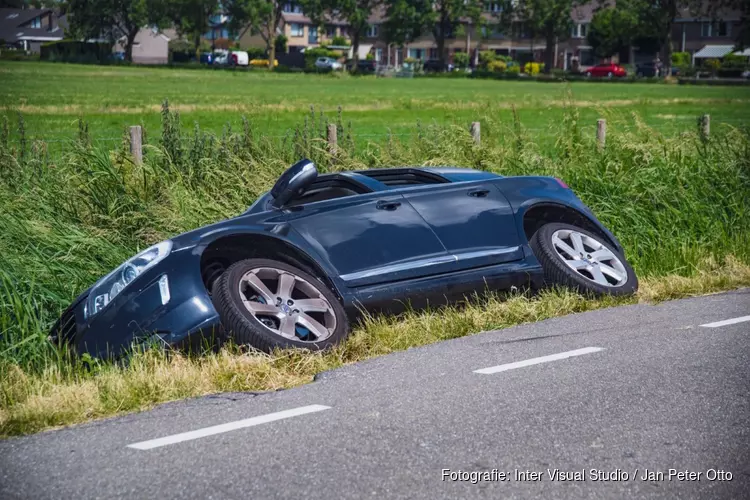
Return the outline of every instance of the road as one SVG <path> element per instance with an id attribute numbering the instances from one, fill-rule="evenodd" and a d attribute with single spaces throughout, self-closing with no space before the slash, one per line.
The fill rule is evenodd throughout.
<path id="1" fill-rule="evenodd" d="M 315 382 L 299 388 L 265 394 L 226 394 L 166 404 L 151 411 L 0 442 L 0 499 L 175 498 L 224 499 L 273 498 L 631 498 L 750 498 L 750 288 L 734 292 L 651 305 L 636 305 L 582 313 L 408 350 L 322 374 Z M 460 472 L 488 472 L 483 481 L 452 481 Z M 549 479 L 556 468 L 571 481 Z M 643 478 L 645 470 L 664 475 Z M 574 472 L 583 473 L 585 480 L 575 480 Z"/>

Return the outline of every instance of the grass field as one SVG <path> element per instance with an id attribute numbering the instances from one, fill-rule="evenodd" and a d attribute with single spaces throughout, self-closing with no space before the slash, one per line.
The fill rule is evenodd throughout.
<path id="1" fill-rule="evenodd" d="M 521 122 L 541 144 L 555 134 L 549 129 L 562 119 L 564 105 L 569 95 L 576 101 L 582 125 L 593 131 L 596 119 L 604 113 L 620 117 L 621 126 L 627 127 L 634 112 L 647 124 L 666 135 L 694 129 L 696 116 L 710 112 L 714 124 L 727 123 L 737 126 L 750 122 L 750 87 L 711 87 L 646 84 L 576 82 L 571 84 L 457 79 L 393 79 L 323 75 L 277 74 L 134 67 L 100 67 L 60 64 L 0 62 L 0 106 L 14 123 L 16 109 L 24 114 L 28 136 L 53 143 L 75 137 L 77 118 L 82 115 L 88 123 L 92 137 L 106 146 L 117 140 L 126 125 L 144 124 L 148 130 L 157 131 L 160 123 L 160 107 L 165 98 L 182 114 L 182 123 L 190 129 L 196 121 L 202 128 L 219 133 L 229 123 L 235 131 L 241 127 L 241 116 L 245 115 L 267 135 L 279 136 L 300 124 L 312 106 L 333 116 L 341 105 L 345 121 L 351 121 L 358 140 L 380 141 L 389 133 L 404 134 L 412 132 L 417 122 L 466 125 L 473 121 L 510 120 L 512 105 L 518 109 Z"/>
<path id="2" fill-rule="evenodd" d="M 0 63 L 0 104 L 8 109 L 10 138 L 0 134 L 0 436 L 19 434 L 150 407 L 161 402 L 213 392 L 274 390 L 307 382 L 320 371 L 410 347 L 568 313 L 633 302 L 648 302 L 750 285 L 750 134 L 747 127 L 750 97 L 744 88 L 606 83 L 561 84 L 431 79 L 400 80 L 156 69 Z M 46 341 L 50 325 L 73 297 L 138 250 L 172 236 L 243 212 L 295 159 L 311 157 L 322 171 L 398 165 L 453 165 L 477 168 L 505 175 L 549 175 L 562 178 L 619 238 L 642 284 L 637 297 L 594 300 L 560 290 L 536 296 L 515 294 L 476 298 L 464 307 L 374 319 L 358 326 L 347 341 L 329 353 L 279 352 L 269 356 L 230 349 L 197 357 L 154 351 L 134 355 L 126 365 L 75 358 Z M 321 137 L 324 127 L 310 116 L 309 104 L 329 110 L 334 123 L 338 103 L 353 126 L 340 125 L 340 151 L 334 162 Z M 123 124 L 146 123 L 148 141 L 141 166 L 133 163 L 121 138 Z M 598 150 L 592 130 L 598 116 L 607 116 L 609 127 L 606 149 Z M 697 136 L 695 118 L 704 111 L 712 114 L 712 132 L 709 140 Z M 482 124 L 482 144 L 474 144 L 465 125 L 478 118 Z M 31 138 L 18 136 L 16 109 L 20 110 Z M 403 134 L 387 138 L 385 130 L 403 128 Z M 159 108 L 163 98 L 170 99 L 171 110 Z M 296 131 L 283 140 L 285 127 Z M 112 134 L 109 142 L 92 140 Z M 518 105 L 517 120 L 509 106 Z"/>

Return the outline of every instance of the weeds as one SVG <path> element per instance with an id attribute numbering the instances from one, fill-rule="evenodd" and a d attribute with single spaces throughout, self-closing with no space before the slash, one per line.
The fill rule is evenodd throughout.
<path id="1" fill-rule="evenodd" d="M 476 145 L 465 127 L 421 123 L 410 138 L 390 135 L 384 145 L 362 141 L 339 109 L 333 119 L 314 107 L 293 133 L 277 141 L 260 133 L 261 127 L 245 118 L 239 131 L 227 127 L 219 138 L 195 125 L 190 132 L 182 129 L 179 116 L 164 101 L 160 139 L 146 146 L 142 165 L 131 162 L 125 142 L 113 152 L 90 144 L 88 124 L 79 120 L 79 134 L 60 156 L 51 156 L 42 141 L 10 148 L 6 120 L 0 132 L 0 425 L 0 435 L 17 434 L 148 407 L 159 402 L 225 390 L 265 390 L 305 383 L 317 372 L 392 351 L 551 316 L 639 300 L 659 300 L 749 285 L 750 279 L 750 137 L 745 131 L 716 126 L 709 141 L 701 141 L 697 133 L 665 138 L 637 120 L 611 117 L 606 149 L 598 152 L 594 140 L 580 130 L 573 102 L 553 145 L 543 149 L 523 131 L 515 109 L 509 123 L 492 116 L 482 118 L 482 144 Z M 241 213 L 270 186 L 287 166 L 304 156 L 313 159 L 322 171 L 405 165 L 468 165 L 503 175 L 549 175 L 562 178 L 622 241 L 628 257 L 644 283 L 637 299 L 592 301 L 566 292 L 550 292 L 538 296 L 489 296 L 467 307 L 408 314 L 400 318 L 373 318 L 358 328 L 347 342 L 327 354 L 283 352 L 268 356 L 229 349 L 202 357 L 155 351 L 134 355 L 126 367 L 82 359 L 74 360 L 45 340 L 50 325 L 77 294 L 138 250 L 163 239 Z M 327 123 L 336 123 L 339 142 L 334 163 L 326 141 Z M 23 115 L 18 116 L 18 133 L 23 132 Z"/>

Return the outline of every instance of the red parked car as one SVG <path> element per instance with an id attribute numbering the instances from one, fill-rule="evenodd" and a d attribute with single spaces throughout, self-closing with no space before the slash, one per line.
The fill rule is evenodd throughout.
<path id="1" fill-rule="evenodd" d="M 592 67 L 585 71 L 585 75 L 588 77 L 606 77 L 610 78 L 617 77 L 624 77 L 627 75 L 627 71 L 623 67 L 616 64 L 610 63 L 604 63 Z"/>

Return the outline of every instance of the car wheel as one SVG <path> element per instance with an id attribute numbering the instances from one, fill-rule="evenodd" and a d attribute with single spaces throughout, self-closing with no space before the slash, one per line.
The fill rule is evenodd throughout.
<path id="1" fill-rule="evenodd" d="M 613 73 L 612 72 L 608 72 L 607 78 L 608 77 L 610 80 L 613 76 Z"/>
<path id="2" fill-rule="evenodd" d="M 601 236 L 569 224 L 551 223 L 542 226 L 531 239 L 530 246 L 543 268 L 545 283 L 549 285 L 559 285 L 569 287 L 579 292 L 597 295 L 629 295 L 638 290 L 638 281 L 634 271 L 622 254 L 618 252 Z"/>
<path id="3" fill-rule="evenodd" d="M 298 268 L 279 261 L 263 259 L 247 259 L 231 265 L 215 282 L 212 289 L 212 300 L 219 314 L 225 331 L 238 345 L 249 345 L 263 351 L 269 352 L 275 348 L 288 348 L 293 347 L 320 350 L 338 343 L 347 336 L 349 329 L 348 319 L 342 305 L 332 290 L 316 277 Z"/>

